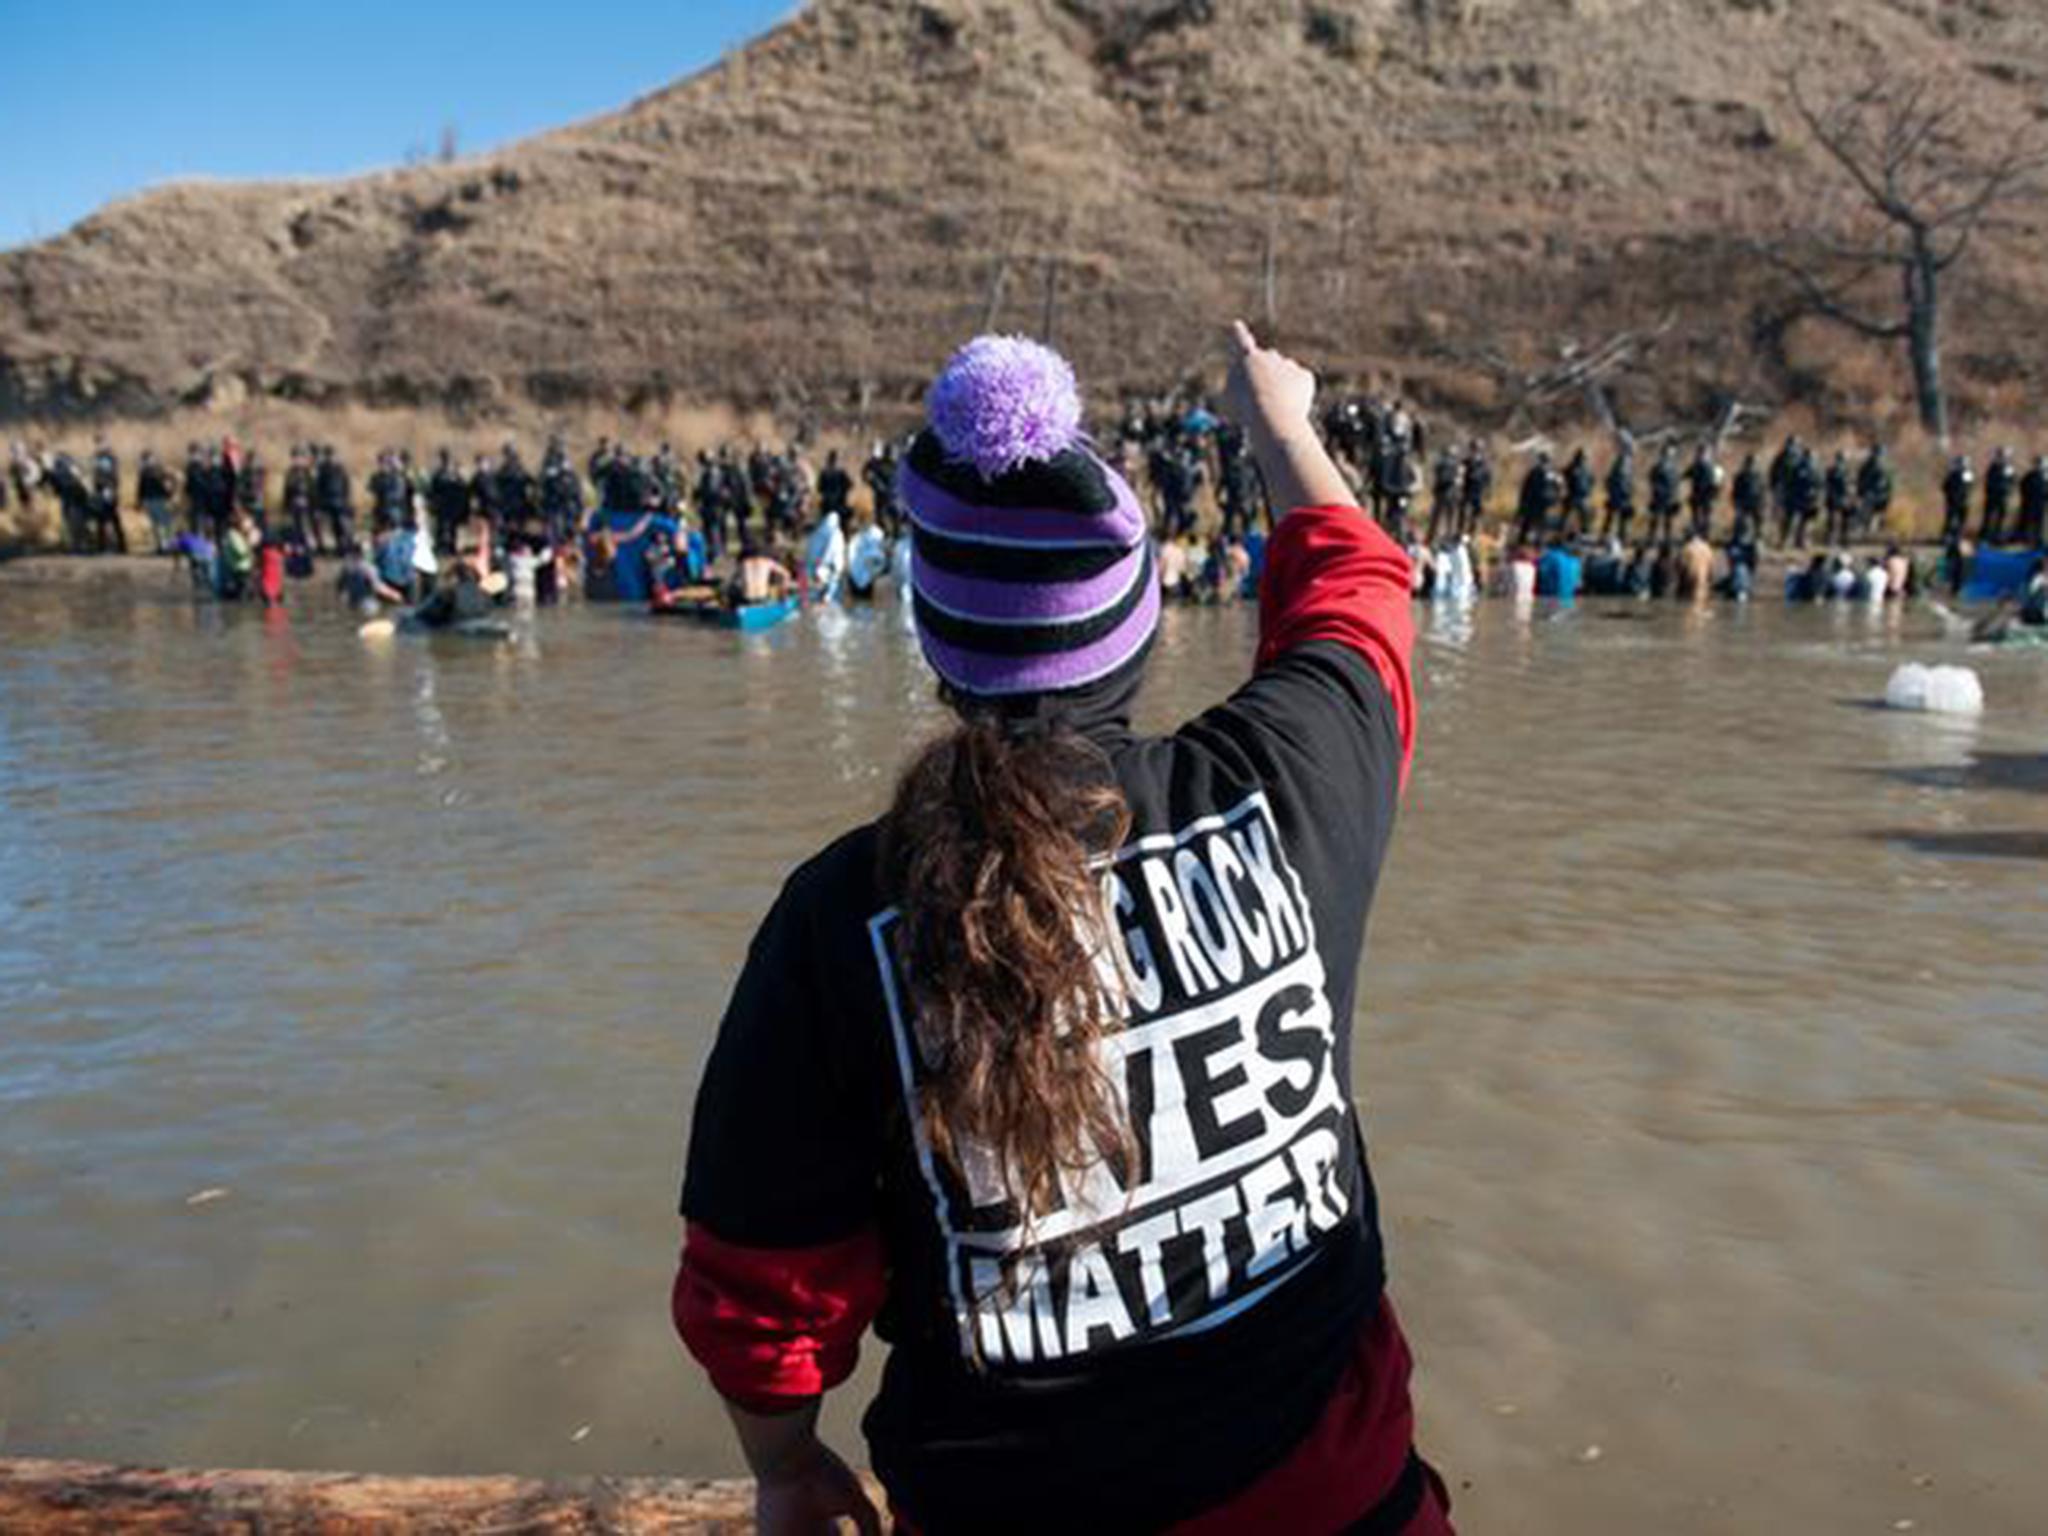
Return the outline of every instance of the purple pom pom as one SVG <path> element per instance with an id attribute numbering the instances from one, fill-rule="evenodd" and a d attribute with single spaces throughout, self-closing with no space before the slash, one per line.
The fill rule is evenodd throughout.
<path id="1" fill-rule="evenodd" d="M 950 458 L 971 463 L 985 480 L 992 480 L 1026 463 L 1050 460 L 1081 442 L 1082 409 L 1072 366 L 1054 350 L 1021 336 L 981 336 L 957 351 L 928 393 L 930 425 Z"/>

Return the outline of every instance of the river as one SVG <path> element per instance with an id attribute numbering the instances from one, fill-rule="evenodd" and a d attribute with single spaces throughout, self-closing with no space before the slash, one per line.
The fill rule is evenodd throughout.
<path id="1" fill-rule="evenodd" d="M 942 721 L 897 610 L 822 613 L 747 639 L 597 609 L 544 614 L 514 646 L 358 640 L 353 623 L 315 597 L 282 614 L 196 608 L 157 575 L 0 583 L 0 1454 L 411 1472 L 736 1472 L 716 1403 L 673 1340 L 666 1314 L 681 1146 L 695 1077 L 751 929 L 791 865 L 883 802 L 906 746 Z M 1899 659 L 1964 659 L 1929 616 L 1749 607 L 1482 608 L 1422 619 L 1422 744 L 1366 959 L 1357 1076 L 1389 1224 L 1395 1296 L 1416 1345 L 1422 1433 L 1473 1531 L 2039 1530 L 2048 1502 L 2048 683 L 2041 656 L 1972 653 L 1990 700 L 1980 723 L 1871 708 Z M 1165 726 L 1225 690 L 1245 670 L 1254 618 L 1240 610 L 1169 613 L 1143 718 Z M 856 1455 L 854 1391 L 828 1418 Z"/>

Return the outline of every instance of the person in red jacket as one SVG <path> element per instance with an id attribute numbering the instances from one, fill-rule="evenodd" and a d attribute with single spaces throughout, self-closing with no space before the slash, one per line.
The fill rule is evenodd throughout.
<path id="1" fill-rule="evenodd" d="M 263 532 L 258 554 L 258 592 L 265 607 L 278 607 L 284 604 L 287 550 L 280 530 L 273 529 Z"/>
<path id="2" fill-rule="evenodd" d="M 1228 400 L 1279 508 L 1260 592 L 1259 644 L 1250 676 L 1231 696 L 1163 738 L 1134 734 L 1130 714 L 1160 616 L 1159 582 L 1141 503 L 1085 442 L 1073 372 L 1055 352 L 1019 338 L 980 337 L 936 381 L 898 486 L 912 526 L 916 631 L 958 726 L 912 758 L 888 814 L 838 840 L 791 875 L 752 943 L 696 1098 L 681 1204 L 687 1231 L 671 1301 L 676 1327 L 725 1400 L 756 1479 L 759 1527 L 769 1534 L 882 1527 L 856 1476 L 816 1435 L 820 1397 L 846 1379 L 870 1325 L 892 1348 L 863 1431 L 898 1528 L 928 1535 L 1061 1528 L 1197 1533 L 1342 1531 L 1427 1536 L 1450 1531 L 1447 1494 L 1414 1449 L 1409 1353 L 1389 1300 L 1376 1200 L 1352 1093 L 1352 1024 L 1366 921 L 1412 747 L 1410 563 L 1356 502 L 1312 429 L 1314 377 L 1237 326 Z"/>

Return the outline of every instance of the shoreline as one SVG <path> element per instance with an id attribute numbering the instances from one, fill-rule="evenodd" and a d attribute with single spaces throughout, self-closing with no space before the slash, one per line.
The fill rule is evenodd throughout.
<path id="1" fill-rule="evenodd" d="M 448 1477 L 384 1476 L 363 1473 L 172 1469 L 57 1459 L 0 1459 L 0 1529 L 21 1536 L 79 1536 L 115 1528 L 168 1532 L 259 1529 L 275 1536 L 364 1536 L 397 1528 L 441 1531 L 496 1530 L 655 1536 L 659 1533 L 737 1533 L 753 1530 L 753 1484 L 746 1480 L 632 1477 L 533 1478 L 510 1475 Z"/>
<path id="2" fill-rule="evenodd" d="M 173 555 L 132 553 L 124 555 L 80 555 L 50 551 L 13 552 L 0 549 L 0 585 L 68 585 L 115 578 L 144 578 L 154 574 L 171 575 L 180 570 Z M 1839 552 L 1826 546 L 1815 546 L 1802 550 L 1765 547 L 1759 550 L 1759 596 L 1779 592 L 1784 576 L 1808 563 L 1815 555 Z M 1883 556 L 1890 542 L 1865 542 L 1841 546 L 1838 551 L 1859 562 Z M 1911 557 L 1938 555 L 1941 546 L 1923 541 L 1900 541 L 1899 547 Z M 337 564 L 334 556 L 321 556 L 319 570 L 326 571 Z M 1717 555 L 1726 547 L 1716 544 Z M 1580 545 L 1582 559 L 1587 546 Z"/>

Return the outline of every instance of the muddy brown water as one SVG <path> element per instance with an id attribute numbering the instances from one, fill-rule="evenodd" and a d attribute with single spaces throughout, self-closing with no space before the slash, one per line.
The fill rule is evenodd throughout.
<path id="1" fill-rule="evenodd" d="M 545 614 L 513 646 L 359 640 L 350 620 L 310 597 L 284 616 L 194 607 L 152 576 L 0 588 L 0 1454 L 403 1471 L 735 1472 L 715 1401 L 674 1345 L 666 1317 L 678 1161 L 694 1077 L 749 932 L 790 865 L 882 800 L 905 746 L 940 719 L 897 611 L 822 613 L 750 640 L 591 609 Z M 2048 1524 L 2048 704 L 2048 658 L 1960 652 L 1930 616 L 1755 608 L 1482 608 L 1422 619 L 1422 747 L 1368 954 L 1357 1075 L 1390 1223 L 1395 1295 L 1417 1345 L 1422 1429 L 1472 1531 L 2041 1530 Z M 1224 691 L 1247 665 L 1250 613 L 1170 613 L 1144 712 L 1162 725 Z M 1905 657 L 1978 665 L 1990 710 L 1972 725 L 1869 708 Z M 841 1442 L 857 1451 L 853 1390 L 831 1412 Z"/>

